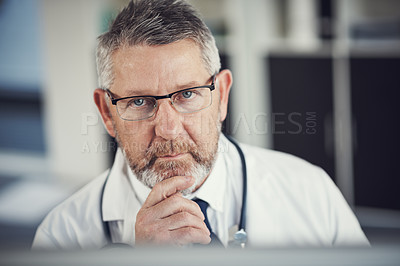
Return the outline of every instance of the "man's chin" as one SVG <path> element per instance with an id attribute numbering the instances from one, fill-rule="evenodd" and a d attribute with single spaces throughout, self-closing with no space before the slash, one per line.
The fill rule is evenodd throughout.
<path id="1" fill-rule="evenodd" d="M 156 184 L 170 178 L 177 176 L 189 176 L 190 171 L 186 171 L 183 169 L 168 169 L 162 170 L 164 169 L 157 169 L 151 168 L 146 170 L 145 170 L 139 174 L 137 174 L 137 178 L 144 184 L 150 188 L 152 189 Z"/>
<path id="2" fill-rule="evenodd" d="M 156 169 L 158 170 L 153 170 L 160 178 L 160 180 L 165 180 L 171 178 L 175 176 L 185 176 L 190 175 L 190 170 L 180 169 L 172 169 L 174 170 L 168 169 L 162 170 Z"/>
<path id="3" fill-rule="evenodd" d="M 189 160 L 185 158 L 184 160 L 179 159 L 169 160 L 155 160 L 154 164 L 145 170 L 140 172 L 137 176 L 140 181 L 152 189 L 156 184 L 170 178 L 177 176 L 191 176 L 195 178 L 195 183 L 191 187 L 181 191 L 183 195 L 187 195 L 195 191 L 198 186 L 203 182 L 205 177 L 209 175 L 210 168 L 195 162 L 193 158 L 189 159 Z"/>
<path id="4" fill-rule="evenodd" d="M 156 161 L 154 165 L 151 168 L 153 172 L 160 176 L 162 180 L 173 177 L 174 176 L 183 176 L 190 175 L 190 174 L 193 170 L 195 164 L 193 161 L 183 160 L 175 160 L 171 161 Z"/>

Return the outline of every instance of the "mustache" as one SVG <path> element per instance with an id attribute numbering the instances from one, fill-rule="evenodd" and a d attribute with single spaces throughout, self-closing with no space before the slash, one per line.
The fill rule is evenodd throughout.
<path id="1" fill-rule="evenodd" d="M 145 152 L 145 157 L 149 163 L 148 164 L 149 168 L 154 164 L 158 157 L 160 157 L 174 154 L 187 153 L 191 154 L 195 161 L 197 162 L 201 161 L 199 153 L 197 147 L 194 143 L 190 143 L 186 141 L 180 140 L 170 140 L 163 142 L 153 142 Z"/>

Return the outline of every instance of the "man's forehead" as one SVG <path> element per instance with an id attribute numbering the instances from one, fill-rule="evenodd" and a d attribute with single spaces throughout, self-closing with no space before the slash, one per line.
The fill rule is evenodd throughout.
<path id="1" fill-rule="evenodd" d="M 202 56 L 200 47 L 197 43 L 190 39 L 185 39 L 178 41 L 172 43 L 159 45 L 149 45 L 145 44 L 131 45 L 125 44 L 114 50 L 112 55 L 113 61 L 120 60 L 129 56 L 133 56 L 144 63 L 147 62 L 150 57 L 148 56 L 154 55 L 155 58 L 160 58 L 158 57 L 163 56 L 174 55 L 172 56 L 187 55 L 189 54 L 193 57 L 198 57 L 200 60 Z M 145 58 L 147 60 L 141 60 Z"/>
<path id="2" fill-rule="evenodd" d="M 142 95 L 150 93 L 153 95 L 170 93 L 170 92 L 195 86 L 204 85 L 205 79 L 209 78 L 202 59 L 199 47 L 192 41 L 183 40 L 172 44 L 153 46 L 148 46 L 144 45 L 124 47 L 116 51 L 113 56 L 114 84 L 118 91 L 127 95 Z"/>

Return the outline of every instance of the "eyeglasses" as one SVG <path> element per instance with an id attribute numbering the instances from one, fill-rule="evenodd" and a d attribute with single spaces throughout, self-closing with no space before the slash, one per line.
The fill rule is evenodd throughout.
<path id="1" fill-rule="evenodd" d="M 145 120 L 151 117 L 157 112 L 158 106 L 158 100 L 169 98 L 171 104 L 175 110 L 181 113 L 192 113 L 200 111 L 209 107 L 212 103 L 212 92 L 215 88 L 215 81 L 216 75 L 211 76 L 212 83 L 209 85 L 199 86 L 181 90 L 162 96 L 135 96 L 119 98 L 115 99 L 112 92 L 110 90 L 106 89 L 113 105 L 116 105 L 117 112 L 121 119 L 131 121 Z"/>

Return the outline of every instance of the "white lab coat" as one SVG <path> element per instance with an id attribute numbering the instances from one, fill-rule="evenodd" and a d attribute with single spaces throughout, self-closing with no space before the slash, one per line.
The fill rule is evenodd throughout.
<path id="1" fill-rule="evenodd" d="M 356 218 L 339 191 L 332 181 L 322 169 L 291 155 L 241 144 L 246 159 L 248 180 L 247 207 L 247 221 L 248 247 L 293 247 L 340 246 L 347 245 L 365 246 L 370 245 Z M 118 150 L 112 170 L 102 174 L 58 206 L 49 213 L 37 230 L 33 244 L 33 249 L 97 249 L 108 245 L 105 233 L 105 226 L 109 227 L 113 242 L 135 245 L 134 228 L 136 216 L 150 190 L 137 180 L 128 167 L 122 152 Z M 236 148 L 221 134 L 216 163 L 210 175 L 199 190 L 193 195 L 207 201 L 210 205 L 207 211 L 212 230 L 226 246 L 230 237 L 229 229 L 238 224 L 240 217 L 240 210 L 242 202 L 242 178 L 241 163 Z M 103 186 L 108 175 L 108 180 L 103 193 Z"/>

